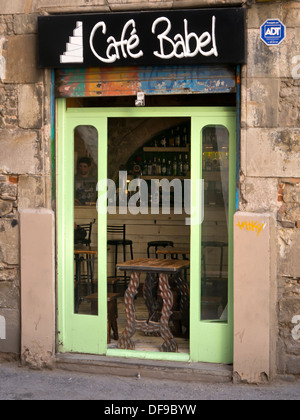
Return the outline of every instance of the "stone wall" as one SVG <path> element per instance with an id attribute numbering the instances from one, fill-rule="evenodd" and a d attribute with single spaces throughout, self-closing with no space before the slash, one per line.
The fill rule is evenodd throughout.
<path id="1" fill-rule="evenodd" d="M 300 71 L 296 66 L 300 61 L 300 1 L 218 0 L 83 0 L 15 0 L 10 2 L 1 0 L 0 29 L 0 256 L 0 316 L 5 318 L 7 329 L 11 335 L 5 340 L 0 340 L 0 352 L 19 352 L 20 329 L 19 226 L 19 210 L 28 208 L 51 207 L 51 179 L 50 72 L 37 69 L 36 44 L 36 23 L 38 14 L 53 13 L 119 11 L 148 9 L 243 5 L 248 8 L 248 64 L 242 68 L 241 158 L 240 177 L 240 211 L 261 213 L 268 212 L 275 215 L 277 222 L 277 246 L 278 336 L 278 371 L 282 373 L 300 374 L 300 340 L 299 336 L 300 312 L 300 268 L 299 264 L 300 224 L 299 198 L 300 194 L 300 111 L 299 107 Z M 276 47 L 268 47 L 259 39 L 259 27 L 268 18 L 280 18 L 287 27 L 287 39 Z"/>
<path id="2" fill-rule="evenodd" d="M 8 3 L 5 1 L 4 14 L 0 15 L 0 101 L 1 105 L 0 116 L 0 316 L 5 319 L 6 333 L 6 340 L 0 339 L 0 352 L 13 353 L 20 353 L 20 291 L 19 258 L 19 210 L 26 208 L 49 207 L 51 202 L 50 164 L 50 138 L 49 95 L 47 91 L 50 87 L 47 74 L 37 69 L 36 48 L 36 15 L 17 14 L 20 10 L 8 10 Z M 17 6 L 17 2 L 13 2 L 12 8 Z"/>
<path id="3" fill-rule="evenodd" d="M 242 107 L 241 174 L 241 193 L 240 210 L 259 213 L 270 212 L 274 214 L 277 221 L 277 259 L 278 331 L 277 364 L 278 372 L 286 374 L 300 374 L 300 337 L 299 333 L 300 313 L 300 270 L 299 259 L 300 239 L 300 208 L 299 204 L 300 190 L 300 103 L 299 99 L 300 79 L 300 71 L 297 79 L 296 59 L 300 63 L 300 3 L 295 1 L 285 1 L 252 5 L 248 10 L 248 63 L 243 70 L 242 85 Z M 266 19 L 279 18 L 287 27 L 286 39 L 278 47 L 268 47 L 259 38 L 259 29 Z"/>

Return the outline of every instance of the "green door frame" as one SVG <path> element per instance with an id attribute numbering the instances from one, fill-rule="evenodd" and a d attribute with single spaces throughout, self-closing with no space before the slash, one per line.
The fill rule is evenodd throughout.
<path id="1" fill-rule="evenodd" d="M 233 216 L 235 208 L 236 123 L 236 113 L 234 108 L 222 107 L 205 108 L 201 107 L 117 108 L 66 108 L 66 99 L 58 99 L 57 144 L 57 249 L 58 279 L 58 339 L 60 352 L 74 352 L 104 354 L 110 356 L 183 361 L 199 361 L 219 363 L 232 363 L 233 351 L 233 313 L 232 290 L 233 268 Z M 107 118 L 132 118 L 145 117 L 191 117 L 191 208 L 199 206 L 196 200 L 197 180 L 202 180 L 202 129 L 208 125 L 223 125 L 228 129 L 230 153 L 229 180 L 229 230 L 228 247 L 229 252 L 228 267 L 228 322 L 200 321 L 201 283 L 201 224 L 197 223 L 191 214 L 190 289 L 190 353 L 169 353 L 114 349 L 108 349 L 106 341 L 107 337 L 106 266 L 106 234 L 107 218 L 105 210 L 98 213 L 98 253 L 101 257 L 101 264 L 98 264 L 98 286 L 100 290 L 98 304 L 98 316 L 74 314 L 74 264 L 73 260 L 74 210 L 74 175 L 74 129 L 79 125 L 93 125 L 98 131 L 98 180 L 107 179 Z M 106 191 L 98 191 L 99 195 Z"/>

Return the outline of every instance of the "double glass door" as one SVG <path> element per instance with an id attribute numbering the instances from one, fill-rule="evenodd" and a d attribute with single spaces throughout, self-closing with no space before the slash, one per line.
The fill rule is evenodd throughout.
<path id="1" fill-rule="evenodd" d="M 236 124 L 235 110 L 230 108 L 175 107 L 169 108 L 66 108 L 66 100 L 60 99 L 58 105 L 57 188 L 58 308 L 59 351 L 101 354 L 117 356 L 186 361 L 200 361 L 231 364 L 233 343 L 232 332 L 233 313 L 232 290 L 232 226 L 235 201 L 235 146 Z M 117 221 L 119 213 L 129 225 L 128 234 L 133 240 L 135 258 L 146 257 L 147 243 L 151 240 L 174 239 L 174 248 L 185 248 L 190 262 L 190 268 L 186 274 L 189 291 L 189 323 L 182 328 L 186 344 L 180 348 L 178 353 L 165 353 L 148 346 L 141 350 L 125 350 L 117 348 L 117 340 L 107 340 L 108 278 L 114 277 L 115 258 L 107 246 L 107 227 L 112 218 Z M 119 335 L 122 335 L 122 316 L 126 317 L 125 306 L 122 306 L 122 290 L 117 290 L 119 297 L 118 313 Z M 166 173 L 160 165 L 177 160 L 177 172 Z M 173 146 L 171 135 L 181 131 L 181 143 Z M 163 178 L 169 188 L 167 196 L 163 189 Z M 158 196 L 150 189 L 158 184 Z M 187 160 L 185 171 L 179 161 Z M 120 207 L 120 197 L 124 198 L 122 211 Z"/>

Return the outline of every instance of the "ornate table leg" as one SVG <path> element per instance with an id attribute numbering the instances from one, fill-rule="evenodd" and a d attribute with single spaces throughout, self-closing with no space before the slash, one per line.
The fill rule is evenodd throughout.
<path id="1" fill-rule="evenodd" d="M 155 322 L 159 322 L 161 314 L 161 306 L 157 295 L 158 287 L 158 279 L 155 273 L 147 273 L 144 285 L 143 292 L 143 296 L 145 300 L 145 303 L 147 307 L 149 316 L 148 317 L 147 324 L 151 321 Z M 144 331 L 145 335 L 156 336 L 160 336 L 159 331 Z"/>
<path id="2" fill-rule="evenodd" d="M 175 277 L 175 282 L 178 289 L 181 295 L 180 304 L 180 310 L 183 323 L 187 330 L 188 332 L 189 326 L 189 290 L 188 285 L 186 279 L 181 277 L 179 273 Z"/>
<path id="3" fill-rule="evenodd" d="M 161 294 L 163 301 L 163 305 L 160 322 L 160 333 L 163 339 L 164 339 L 164 343 L 162 344 L 161 351 L 168 352 L 177 352 L 178 348 L 177 344 L 174 339 L 169 327 L 169 319 L 172 313 L 171 309 L 173 305 L 173 296 L 168 283 L 168 276 L 164 273 L 159 273 L 159 286 Z"/>
<path id="4" fill-rule="evenodd" d="M 127 321 L 126 326 L 119 340 L 118 339 L 117 347 L 121 349 L 129 349 L 134 350 L 135 346 L 134 342 L 130 339 L 133 335 L 135 333 L 136 327 L 135 309 L 134 302 L 134 298 L 137 293 L 140 279 L 140 272 L 132 272 L 129 284 L 124 296 L 125 309 L 126 313 L 126 317 Z"/>

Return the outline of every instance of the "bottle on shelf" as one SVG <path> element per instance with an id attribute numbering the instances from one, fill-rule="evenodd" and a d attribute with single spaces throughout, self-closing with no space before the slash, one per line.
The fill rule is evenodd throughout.
<path id="1" fill-rule="evenodd" d="M 188 141 L 187 130 L 185 126 L 183 129 L 182 144 L 183 142 L 182 146 L 184 147 L 187 147 L 188 143 Z"/>
<path id="2" fill-rule="evenodd" d="M 142 170 L 142 174 L 143 176 L 148 174 L 148 168 L 147 161 L 145 158 L 143 163 Z"/>
<path id="3" fill-rule="evenodd" d="M 186 153 L 185 155 L 183 167 L 183 171 L 185 176 L 187 176 L 190 170 L 189 165 L 188 155 Z"/>
<path id="4" fill-rule="evenodd" d="M 211 152 L 207 152 L 206 156 L 205 165 L 205 170 L 208 171 L 212 171 L 212 167 Z"/>
<path id="5" fill-rule="evenodd" d="M 180 129 L 178 126 L 176 129 L 175 141 L 175 145 L 176 147 L 180 147 L 181 143 L 180 138 Z"/>
<path id="6" fill-rule="evenodd" d="M 158 156 L 156 167 L 156 172 L 155 174 L 159 176 L 161 175 L 161 170 L 162 166 L 161 165 L 161 161 L 159 157 Z"/>
<path id="7" fill-rule="evenodd" d="M 177 162 L 176 155 L 174 155 L 172 166 L 172 175 L 177 176 L 178 174 L 178 167 Z"/>
<path id="8" fill-rule="evenodd" d="M 147 175 L 152 175 L 152 164 L 151 160 L 148 161 L 147 170 Z"/>
<path id="9" fill-rule="evenodd" d="M 217 170 L 219 167 L 219 154 L 218 152 L 214 152 L 213 155 L 212 164 L 212 168 L 213 170 Z"/>
<path id="10" fill-rule="evenodd" d="M 152 165 L 152 175 L 156 175 L 156 157 L 154 157 Z"/>
<path id="11" fill-rule="evenodd" d="M 174 137 L 174 131 L 172 128 L 171 133 L 169 139 L 169 147 L 174 147 L 175 142 Z"/>
<path id="12" fill-rule="evenodd" d="M 183 176 L 184 174 L 183 166 L 183 162 L 182 159 L 181 154 L 179 154 L 178 161 L 178 171 L 177 171 L 179 176 Z"/>
<path id="13" fill-rule="evenodd" d="M 165 158 L 163 158 L 162 162 L 161 171 L 161 175 L 163 176 L 167 175 L 167 166 L 165 160 Z"/>
<path id="14" fill-rule="evenodd" d="M 167 176 L 171 176 L 172 174 L 172 165 L 171 160 L 168 160 L 166 171 Z"/>

